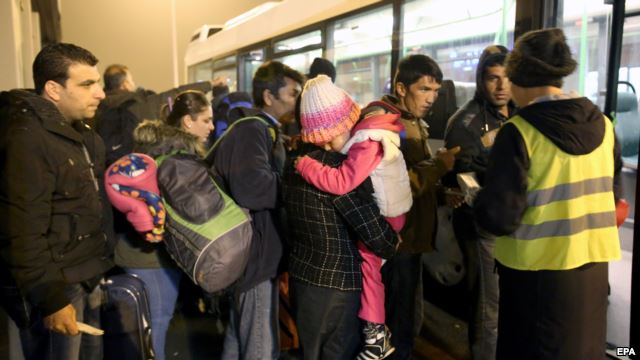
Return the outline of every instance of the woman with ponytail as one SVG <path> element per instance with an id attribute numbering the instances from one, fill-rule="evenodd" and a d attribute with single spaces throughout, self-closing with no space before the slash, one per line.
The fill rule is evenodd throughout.
<path id="1" fill-rule="evenodd" d="M 119 234 L 119 240 L 115 252 L 115 262 L 128 273 L 144 280 L 150 305 L 153 346 L 158 360 L 163 360 L 166 334 L 175 309 L 182 272 L 171 258 L 162 243 L 154 242 L 160 240 L 146 238 L 132 227 L 127 233 Z M 210 133 L 214 129 L 211 105 L 203 92 L 190 90 L 181 93 L 173 99 L 167 99 L 169 103 L 160 110 L 164 120 L 145 120 L 134 130 L 135 152 L 142 153 L 154 158 L 177 151 L 201 157 L 204 153 L 205 145 Z M 188 178 L 189 174 L 181 174 Z M 138 200 L 130 198 L 134 202 Z"/>

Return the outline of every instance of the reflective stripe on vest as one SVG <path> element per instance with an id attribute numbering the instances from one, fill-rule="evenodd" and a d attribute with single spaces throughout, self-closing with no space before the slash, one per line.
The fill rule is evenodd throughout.
<path id="1" fill-rule="evenodd" d="M 602 143 L 590 153 L 585 155 L 572 155 L 563 151 L 522 117 L 516 116 L 508 122 L 514 124 L 524 140 L 530 161 L 530 166 L 527 176 L 527 207 L 519 227 L 512 235 L 496 238 L 496 259 L 505 266 L 521 270 L 561 270 L 575 268 L 587 263 L 613 260 L 620 258 L 620 250 L 615 218 L 615 208 L 613 192 L 613 178 L 614 168 L 613 149 L 614 143 L 613 128 L 609 120 L 604 116 L 605 135 Z"/>

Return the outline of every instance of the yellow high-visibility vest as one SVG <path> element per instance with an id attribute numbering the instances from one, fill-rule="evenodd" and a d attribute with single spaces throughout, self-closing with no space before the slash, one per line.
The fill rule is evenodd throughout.
<path id="1" fill-rule="evenodd" d="M 527 175 L 527 207 L 519 227 L 513 234 L 496 238 L 496 259 L 505 266 L 520 270 L 563 270 L 576 268 L 587 263 L 608 261 L 620 258 L 620 247 L 616 221 L 613 190 L 614 160 L 613 156 L 614 140 L 613 125 L 604 115 L 605 133 L 603 142 L 588 155 L 572 155 L 563 151 L 522 117 L 516 116 L 508 121 L 516 126 L 523 138 L 530 161 L 530 168 Z"/>

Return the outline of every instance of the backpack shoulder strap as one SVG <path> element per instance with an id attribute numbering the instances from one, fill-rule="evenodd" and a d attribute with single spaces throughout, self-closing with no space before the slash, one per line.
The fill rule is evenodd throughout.
<path id="1" fill-rule="evenodd" d="M 184 151 L 178 150 L 174 150 L 168 153 L 164 154 L 163 154 L 155 158 L 156 166 L 159 168 L 164 161 L 173 156 L 177 154 L 184 153 Z"/>
<path id="2" fill-rule="evenodd" d="M 205 157 L 208 163 L 210 159 L 215 150 L 219 145 L 222 140 L 237 124 L 242 123 L 248 121 L 259 121 L 263 123 L 269 129 L 269 133 L 271 137 L 272 142 L 275 143 L 276 141 L 276 133 L 267 120 L 257 116 L 248 116 L 250 117 L 245 117 L 237 120 L 230 125 L 222 135 L 218 138 L 207 152 Z"/>

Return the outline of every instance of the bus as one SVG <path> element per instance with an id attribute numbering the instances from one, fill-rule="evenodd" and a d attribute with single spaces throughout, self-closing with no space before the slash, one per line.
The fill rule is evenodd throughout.
<path id="1" fill-rule="evenodd" d="M 410 54 L 426 54 L 437 61 L 449 86 L 444 86 L 431 114 L 427 118 L 435 142 L 443 138 L 448 117 L 473 96 L 475 89 L 475 73 L 481 51 L 488 45 L 500 44 L 512 49 L 515 39 L 526 31 L 557 26 L 564 30 L 579 68 L 563 83 L 566 90 L 573 90 L 591 99 L 613 120 L 623 149 L 624 160 L 623 179 L 626 200 L 630 203 L 631 212 L 620 230 L 623 257 L 621 261 L 611 263 L 607 339 L 611 347 L 610 356 L 615 357 L 616 348 L 640 343 L 640 323 L 631 323 L 632 315 L 640 319 L 640 247 L 633 244 L 640 233 L 635 224 L 638 151 L 640 140 L 640 120 L 637 91 L 640 87 L 640 0 L 365 0 L 327 0 L 323 1 L 285 0 L 267 2 L 219 27 L 202 27 L 200 35 L 193 37 L 185 55 L 186 73 L 190 82 L 223 76 L 231 91 L 251 91 L 251 79 L 257 68 L 267 60 L 278 60 L 305 74 L 314 58 L 323 57 L 333 62 L 337 71 L 336 84 L 348 92 L 362 106 L 390 92 L 394 71 L 400 58 Z M 457 299 L 465 280 L 443 281 L 432 262 L 460 262 L 459 250 L 446 254 L 425 255 L 425 300 L 430 309 L 436 308 L 451 316 L 451 326 L 464 323 L 464 300 Z M 445 247 L 458 245 L 443 243 Z"/>

